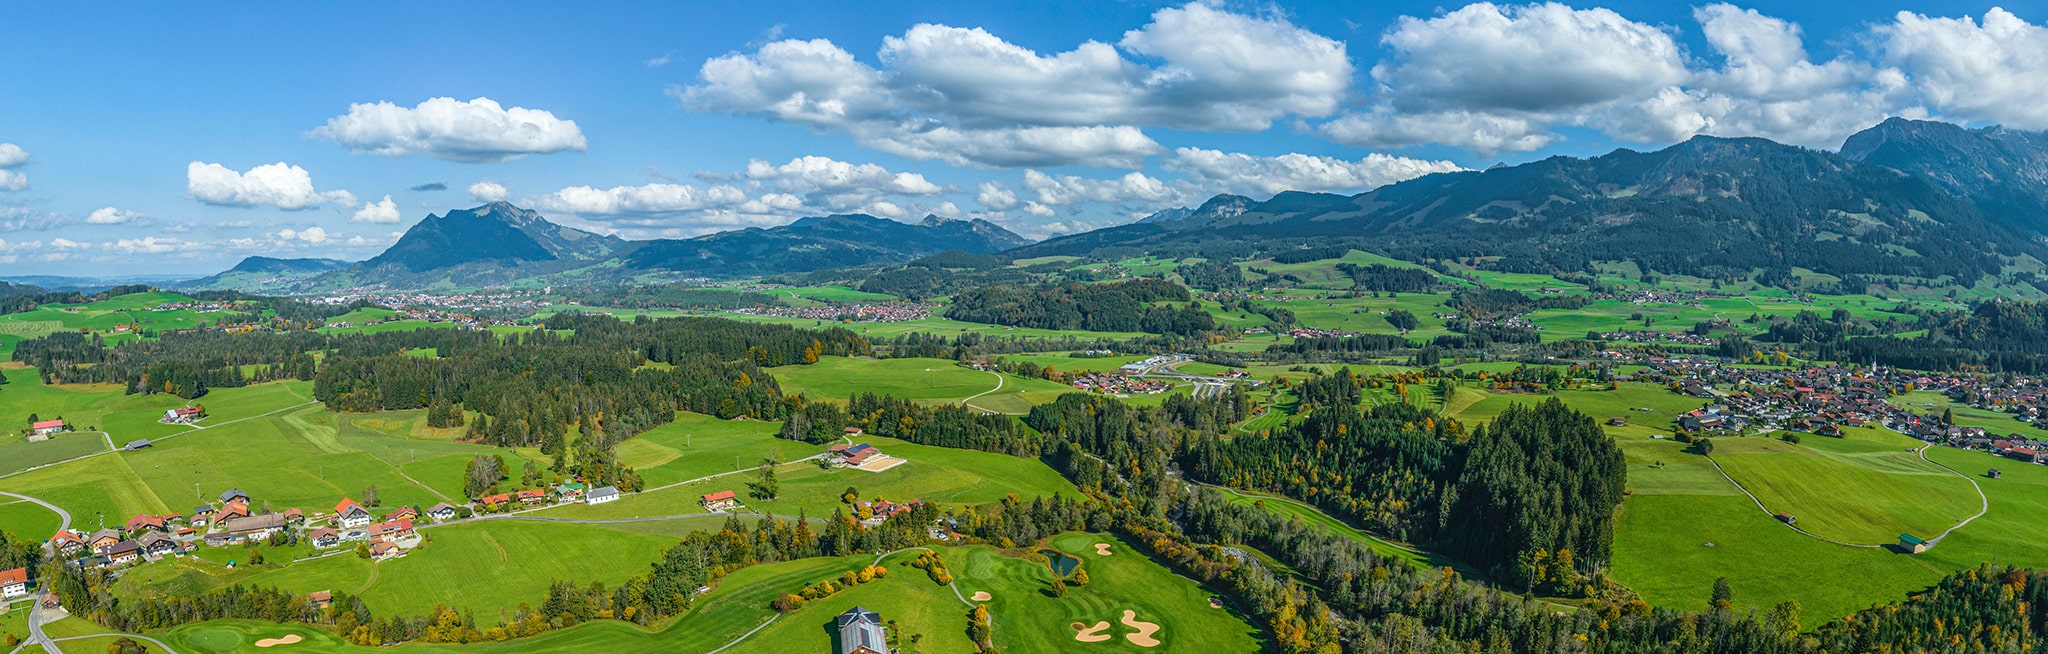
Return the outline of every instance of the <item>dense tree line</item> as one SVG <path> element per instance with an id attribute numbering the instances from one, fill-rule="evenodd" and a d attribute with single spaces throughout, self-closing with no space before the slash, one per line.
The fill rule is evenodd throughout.
<path id="1" fill-rule="evenodd" d="M 1519 291 L 1476 287 L 1462 289 L 1452 294 L 1449 305 L 1458 309 L 1464 318 L 1493 318 L 1511 316 L 1539 309 L 1576 309 L 1586 307 L 1591 300 L 1585 295 L 1548 295 L 1533 297 Z"/>
<path id="2" fill-rule="evenodd" d="M 1243 272 L 1239 267 L 1228 260 L 1211 259 L 1200 262 L 1179 264 L 1174 271 L 1188 287 L 1217 291 L 1244 288 L 1248 285 Z"/>
<path id="3" fill-rule="evenodd" d="M 1804 346 L 1817 358 L 1868 364 L 1879 364 L 1921 370 L 1963 370 L 2033 374 L 2048 372 L 2048 303 L 2002 300 L 1981 302 L 1968 309 L 1927 314 L 1920 319 L 1927 332 L 1917 337 L 1875 337 L 1847 338 L 1831 333 L 1817 333 Z"/>
<path id="4" fill-rule="evenodd" d="M 997 285 L 976 288 L 956 295 L 945 315 L 949 318 L 972 322 L 1047 329 L 1191 334 L 1215 328 L 1213 319 L 1196 307 L 1152 306 L 1155 302 L 1187 303 L 1191 298 L 1185 287 L 1163 280 L 1142 278 L 1102 284 L 1071 284 L 1024 287 Z"/>
<path id="5" fill-rule="evenodd" d="M 840 440 L 846 427 L 859 427 L 867 434 L 900 439 L 919 444 L 997 452 L 1018 456 L 1038 456 L 1043 444 L 1042 438 L 1028 432 L 1006 416 L 987 413 L 954 404 L 933 406 L 920 404 L 893 396 L 864 393 L 850 397 L 844 406 L 830 401 L 812 401 L 800 396 L 789 400 L 793 407 L 778 434 L 782 438 L 820 444 Z"/>
<path id="6" fill-rule="evenodd" d="M 231 387 L 286 378 L 311 379 L 319 365 L 311 353 L 333 346 L 334 338 L 307 330 L 234 334 L 208 330 L 163 334 L 159 339 L 129 341 L 108 349 L 97 334 L 60 332 L 18 343 L 12 358 L 37 368 L 45 383 L 110 383 L 122 385 L 128 393 L 171 393 L 190 399 L 203 395 L 209 387 Z M 246 374 L 242 366 L 255 366 Z"/>
<path id="7" fill-rule="evenodd" d="M 1427 269 L 1390 266 L 1376 263 L 1363 266 L 1344 262 L 1336 265 L 1336 269 L 1351 279 L 1353 290 L 1380 292 L 1425 292 L 1436 289 L 1441 283 L 1438 278 Z"/>

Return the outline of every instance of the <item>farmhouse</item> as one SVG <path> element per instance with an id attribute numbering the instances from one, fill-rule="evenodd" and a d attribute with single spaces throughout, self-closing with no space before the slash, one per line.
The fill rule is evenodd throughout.
<path id="1" fill-rule="evenodd" d="M 75 530 L 66 529 L 58 532 L 52 536 L 49 542 L 52 549 L 62 556 L 71 556 L 86 548 L 84 536 Z"/>
<path id="2" fill-rule="evenodd" d="M 166 522 L 163 517 L 145 514 L 139 514 L 130 518 L 124 526 L 129 533 L 138 535 L 145 532 L 161 532 L 166 531 Z"/>
<path id="3" fill-rule="evenodd" d="M 394 558 L 401 556 L 405 553 L 404 549 L 391 542 L 384 541 L 372 544 L 370 550 L 373 558 L 379 560 Z"/>
<path id="4" fill-rule="evenodd" d="M 454 519 L 458 515 L 457 508 L 444 502 L 435 504 L 427 510 L 427 516 L 437 521 L 446 521 Z"/>
<path id="5" fill-rule="evenodd" d="M 564 483 L 555 485 L 553 488 L 556 494 L 561 501 L 569 502 L 580 501 L 588 490 L 587 485 L 580 483 Z"/>
<path id="6" fill-rule="evenodd" d="M 15 568 L 10 570 L 0 571 L 0 598 L 11 599 L 28 595 L 30 591 L 26 568 Z"/>
<path id="7" fill-rule="evenodd" d="M 32 423 L 33 434 L 45 436 L 69 431 L 67 424 L 61 418 L 52 420 L 40 421 Z"/>
<path id="8" fill-rule="evenodd" d="M 192 516 L 188 522 L 191 526 L 198 527 L 206 526 L 212 520 L 213 508 L 209 505 L 201 505 L 194 508 Z"/>
<path id="9" fill-rule="evenodd" d="M 368 534 L 370 539 L 379 542 L 391 542 L 412 537 L 414 533 L 414 528 L 410 519 L 400 518 L 383 522 L 370 526 Z"/>
<path id="10" fill-rule="evenodd" d="M 410 506 L 403 506 L 384 517 L 388 520 L 404 519 L 408 520 L 416 520 L 419 516 L 418 510 Z"/>
<path id="11" fill-rule="evenodd" d="M 95 532 L 85 539 L 94 551 L 104 554 L 111 548 L 123 540 L 120 533 L 112 529 L 103 528 Z"/>
<path id="12" fill-rule="evenodd" d="M 179 544 L 164 534 L 157 532 L 151 532 L 141 537 L 137 542 L 141 550 L 145 555 L 154 556 L 161 556 L 175 552 L 180 548 Z"/>
<path id="13" fill-rule="evenodd" d="M 319 609 L 328 607 L 332 602 L 332 595 L 330 589 L 308 593 L 307 598 L 307 603 L 313 608 Z"/>
<path id="14" fill-rule="evenodd" d="M 311 530 L 308 534 L 308 540 L 317 548 L 328 548 L 336 546 L 342 542 L 341 535 L 333 529 L 321 527 Z"/>
<path id="15" fill-rule="evenodd" d="M 544 501 L 546 495 L 545 491 L 537 489 L 523 489 L 516 492 L 518 500 L 522 503 L 527 504 L 535 504 Z"/>
<path id="16" fill-rule="evenodd" d="M 124 565 L 137 562 L 140 558 L 140 545 L 134 541 L 121 541 L 108 548 L 105 553 L 109 565 L 114 566 Z"/>
<path id="17" fill-rule="evenodd" d="M 842 654 L 889 654 L 890 650 L 888 646 L 882 620 L 877 613 L 859 606 L 855 606 L 836 617 L 835 624 L 838 635 L 838 644 L 837 653 Z"/>
<path id="18" fill-rule="evenodd" d="M 369 510 L 350 498 L 345 498 L 335 506 L 335 517 L 336 525 L 345 528 L 355 528 L 366 527 L 373 521 Z"/>
<path id="19" fill-rule="evenodd" d="M 231 519 L 221 522 L 231 540 L 240 540 L 263 539 L 286 528 L 286 520 L 283 514 L 272 513 Z"/>
<path id="20" fill-rule="evenodd" d="M 881 454 L 880 450 L 866 443 L 851 445 L 840 444 L 832 446 L 830 450 L 831 454 L 838 458 L 838 462 L 843 466 L 857 467 L 872 458 Z"/>
<path id="21" fill-rule="evenodd" d="M 730 490 L 726 490 L 704 495 L 700 498 L 700 503 L 706 510 L 715 512 L 732 510 L 738 507 L 739 503 L 734 492 Z"/>
<path id="22" fill-rule="evenodd" d="M 168 424 L 189 424 L 204 417 L 203 410 L 195 407 L 176 409 L 167 409 L 160 422 Z"/>
<path id="23" fill-rule="evenodd" d="M 239 500 L 227 503 L 212 516 L 212 521 L 216 524 L 220 524 L 234 518 L 245 517 L 250 515 L 246 502 Z"/>
<path id="24" fill-rule="evenodd" d="M 610 486 L 604 486 L 589 491 L 584 500 L 585 504 L 596 504 L 608 502 L 619 499 L 620 493 L 616 487 Z"/>
<path id="25" fill-rule="evenodd" d="M 1910 534 L 1901 534 L 1898 539 L 1898 543 L 1900 548 L 1912 553 L 1916 554 L 1925 552 L 1932 547 L 1931 543 Z"/>
<path id="26" fill-rule="evenodd" d="M 221 493 L 218 500 L 224 504 L 236 502 L 240 502 L 245 504 L 251 499 L 246 493 L 238 489 L 230 489 Z"/>

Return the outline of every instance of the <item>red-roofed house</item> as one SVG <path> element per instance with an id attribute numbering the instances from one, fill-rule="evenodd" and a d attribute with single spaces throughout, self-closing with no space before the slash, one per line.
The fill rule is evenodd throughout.
<path id="1" fill-rule="evenodd" d="M 26 568 L 15 568 L 10 570 L 0 571 L 0 597 L 11 599 L 28 595 L 30 591 Z"/>
<path id="2" fill-rule="evenodd" d="M 68 428 L 62 419 L 56 419 L 52 420 L 40 421 L 32 423 L 32 429 L 34 434 L 41 435 L 46 435 L 68 431 Z"/>
<path id="3" fill-rule="evenodd" d="M 531 504 L 540 502 L 544 500 L 546 496 L 545 491 L 538 489 L 523 489 L 516 492 L 518 499 L 523 503 Z"/>
<path id="4" fill-rule="evenodd" d="M 401 518 L 383 522 L 370 526 L 368 534 L 369 538 L 374 541 L 386 542 L 410 538 L 414 533 L 413 523 L 408 519 Z"/>
<path id="5" fill-rule="evenodd" d="M 738 507 L 739 503 L 734 492 L 730 490 L 727 490 L 701 496 L 700 504 L 708 511 L 728 511 Z"/>
<path id="6" fill-rule="evenodd" d="M 335 506 L 335 519 L 338 526 L 346 528 L 357 528 L 369 525 L 373 519 L 368 509 L 350 498 L 345 498 Z"/>
<path id="7" fill-rule="evenodd" d="M 166 531 L 166 521 L 160 516 L 144 514 L 138 514 L 126 522 L 125 529 L 133 534 L 146 531 L 155 531 L 159 532 Z"/>

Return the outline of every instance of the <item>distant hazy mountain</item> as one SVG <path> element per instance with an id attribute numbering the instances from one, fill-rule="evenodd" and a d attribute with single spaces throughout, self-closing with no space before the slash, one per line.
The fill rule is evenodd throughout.
<path id="1" fill-rule="evenodd" d="M 407 230 L 394 245 L 372 259 L 352 264 L 331 260 L 250 257 L 228 271 L 181 286 L 196 289 L 219 288 L 273 292 L 325 290 L 360 287 L 400 289 L 467 288 L 554 280 L 592 282 L 624 279 L 645 273 L 668 273 L 676 276 L 734 277 L 797 272 L 870 263 L 906 261 L 949 250 L 987 254 L 1029 244 L 1029 240 L 984 220 L 952 220 L 931 216 L 912 224 L 857 214 L 805 218 L 788 225 L 723 232 L 696 238 L 636 241 L 579 230 L 551 222 L 540 214 L 501 201 L 427 217 Z"/>
<path id="2" fill-rule="evenodd" d="M 302 273 L 323 272 L 348 267 L 350 262 L 336 259 L 318 258 L 295 258 L 287 259 L 259 256 L 249 256 L 234 267 L 224 272 L 263 273 Z"/>
<path id="3" fill-rule="evenodd" d="M 1187 222 L 1191 225 L 1207 224 L 1219 220 L 1234 217 L 1243 213 L 1256 202 L 1250 198 L 1238 195 L 1222 194 L 1211 198 L 1199 207 L 1192 209 L 1184 207 L 1161 210 L 1137 221 L 1139 223 Z"/>
<path id="4" fill-rule="evenodd" d="M 1999 255 L 2045 254 L 2032 236 L 1926 179 L 1833 154 L 1756 139 L 1697 138 L 1654 152 L 1620 150 L 1595 158 L 1556 157 L 1514 166 L 1430 175 L 1351 196 L 1291 191 L 1213 218 L 1130 224 L 1052 239 L 1008 253 L 1017 258 L 1059 254 L 1084 255 L 1098 248 L 1136 248 L 1162 254 L 1351 242 L 1409 259 L 1498 257 L 1491 266 L 1521 271 L 1585 270 L 1595 261 L 1633 261 L 1646 270 L 1707 276 L 1784 275 L 1797 267 L 1840 275 L 1893 275 L 1970 280 L 2000 271 Z"/>
<path id="5" fill-rule="evenodd" d="M 237 290 L 251 292 L 271 292 L 291 289 L 301 282 L 323 273 L 348 267 L 351 262 L 321 258 L 277 258 L 261 256 L 249 256 L 230 269 L 214 275 L 175 283 L 171 287 L 188 290 Z"/>
<path id="6" fill-rule="evenodd" d="M 1923 177 L 1948 191 L 1976 202 L 1995 220 L 2037 231 L 2048 230 L 2048 133 L 1997 128 L 1968 129 L 1949 123 L 1893 118 L 1847 138 L 1840 153 L 1851 160 L 1883 166 Z"/>

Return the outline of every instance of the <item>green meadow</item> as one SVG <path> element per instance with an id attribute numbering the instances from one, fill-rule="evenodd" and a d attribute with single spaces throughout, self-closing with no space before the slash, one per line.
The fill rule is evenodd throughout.
<path id="1" fill-rule="evenodd" d="M 770 369 L 786 395 L 805 394 L 813 399 L 842 400 L 856 393 L 885 393 L 901 398 L 933 403 L 952 403 L 973 398 L 968 404 L 988 411 L 1017 414 L 1028 412 L 1031 406 L 1052 401 L 1060 394 L 1073 391 L 1071 387 L 1051 381 L 973 370 L 946 359 L 911 358 L 871 359 L 840 357 L 822 357 L 816 364 L 775 367 Z"/>

